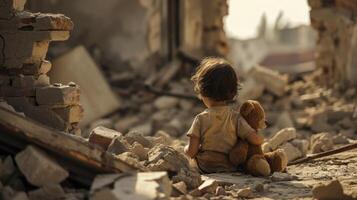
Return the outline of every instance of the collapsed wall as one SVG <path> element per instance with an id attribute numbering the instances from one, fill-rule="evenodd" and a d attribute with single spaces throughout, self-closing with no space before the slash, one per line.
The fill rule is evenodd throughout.
<path id="1" fill-rule="evenodd" d="M 51 84 L 47 74 L 51 68 L 51 63 L 45 59 L 50 41 L 63 41 L 68 39 L 70 32 L 73 28 L 73 22 L 67 17 L 60 14 L 53 14 L 31 13 L 23 10 L 26 0 L 2 0 L 0 3 L 0 47 L 1 51 L 0 56 L 0 100 L 4 100 L 18 112 L 22 112 L 28 117 L 59 130 L 76 134 L 80 134 L 80 130 L 78 124 L 83 114 L 83 110 L 79 102 L 80 92 L 79 88 L 75 83 L 71 83 L 64 85 L 57 83 Z"/>
<path id="2" fill-rule="evenodd" d="M 310 12 L 311 24 L 318 32 L 317 51 L 316 66 L 320 68 L 324 76 L 322 76 L 325 83 L 330 84 L 336 83 L 338 84 L 342 83 L 343 85 L 348 84 L 357 85 L 357 57 L 355 56 L 357 52 L 357 2 L 354 0 L 336 0 L 332 1 L 314 0 L 308 0 L 311 10 Z"/>

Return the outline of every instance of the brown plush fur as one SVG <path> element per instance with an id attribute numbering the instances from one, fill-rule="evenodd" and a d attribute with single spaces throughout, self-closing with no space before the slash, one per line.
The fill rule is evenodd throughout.
<path id="1" fill-rule="evenodd" d="M 240 165 L 246 162 L 248 153 L 248 143 L 244 141 L 240 140 L 238 140 L 237 143 L 230 152 L 229 155 L 229 159 L 232 164 L 236 166 Z"/>
<path id="2" fill-rule="evenodd" d="M 272 152 L 269 152 L 264 154 L 265 159 L 267 160 L 270 166 L 272 172 L 279 172 L 283 171 L 287 167 L 287 163 L 288 163 L 287 157 L 285 153 L 282 149 L 278 149 Z"/>
<path id="3" fill-rule="evenodd" d="M 269 164 L 265 158 L 264 155 L 254 155 L 247 161 L 246 166 L 246 171 L 250 174 L 256 176 L 269 176 L 271 172 L 271 170 Z"/>
<path id="4" fill-rule="evenodd" d="M 236 145 L 234 146 L 229 155 L 229 159 L 235 166 L 242 165 L 247 171 L 249 173 L 256 176 L 268 176 L 271 172 L 282 171 L 286 168 L 287 163 L 286 156 L 285 152 L 281 150 L 276 150 L 276 151 L 264 154 L 261 148 L 261 145 L 253 145 L 246 142 L 242 140 L 238 140 Z M 259 102 L 251 100 L 247 100 L 240 108 L 240 113 L 247 122 L 252 128 L 256 130 L 265 128 L 265 113 L 262 107 Z"/>

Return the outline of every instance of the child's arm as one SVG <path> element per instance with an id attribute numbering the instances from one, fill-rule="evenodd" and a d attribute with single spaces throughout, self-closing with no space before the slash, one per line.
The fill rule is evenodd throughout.
<path id="1" fill-rule="evenodd" d="M 192 158 L 194 158 L 198 152 L 199 150 L 200 141 L 199 138 L 195 137 L 189 137 L 189 144 L 185 146 L 184 151 L 186 155 Z"/>
<path id="2" fill-rule="evenodd" d="M 251 143 L 249 144 L 257 145 L 261 145 L 264 141 L 264 139 L 256 133 L 254 132 L 250 133 L 246 138 L 247 142 Z"/>

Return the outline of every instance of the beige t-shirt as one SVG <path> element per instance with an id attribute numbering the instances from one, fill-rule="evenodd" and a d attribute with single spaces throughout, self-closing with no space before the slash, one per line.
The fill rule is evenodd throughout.
<path id="1" fill-rule="evenodd" d="M 187 133 L 187 136 L 192 137 L 199 137 L 201 146 L 200 149 L 204 151 L 207 150 L 215 151 L 225 153 L 229 153 L 229 152 L 237 142 L 237 137 L 244 139 L 251 133 L 255 132 L 255 130 L 249 126 L 249 125 L 242 116 L 238 112 L 233 110 L 230 106 L 218 106 L 216 107 L 209 108 L 204 111 L 196 116 L 191 127 Z"/>

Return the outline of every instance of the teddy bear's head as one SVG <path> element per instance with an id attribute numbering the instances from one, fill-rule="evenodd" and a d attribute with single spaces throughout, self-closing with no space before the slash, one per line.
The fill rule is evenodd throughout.
<path id="1" fill-rule="evenodd" d="M 247 122 L 253 129 L 257 130 L 266 128 L 265 117 L 265 113 L 263 108 L 259 102 L 258 101 L 250 100 L 245 101 L 240 108 L 240 113 Z"/>

